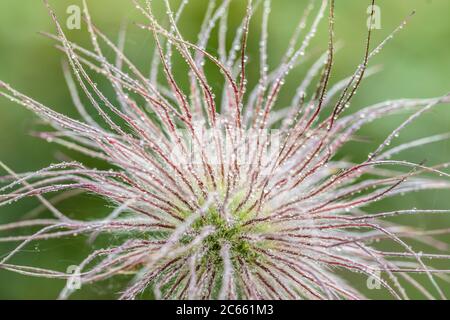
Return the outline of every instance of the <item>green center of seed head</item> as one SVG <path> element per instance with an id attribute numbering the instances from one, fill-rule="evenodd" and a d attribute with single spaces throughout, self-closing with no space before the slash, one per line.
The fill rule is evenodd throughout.
<path id="1" fill-rule="evenodd" d="M 242 225 L 246 222 L 242 220 L 242 216 L 238 215 L 232 223 L 228 223 L 215 208 L 212 208 L 201 218 L 193 225 L 194 229 L 198 231 L 207 226 L 213 226 L 216 230 L 203 241 L 207 248 L 205 256 L 202 258 L 207 262 L 212 262 L 214 265 L 223 263 L 222 258 L 220 253 L 223 245 L 227 242 L 230 246 L 230 254 L 233 262 L 238 258 L 246 261 L 247 262 L 254 261 L 258 256 L 257 252 L 249 242 L 248 240 L 242 238 L 242 235 L 245 234 L 247 227 Z"/>
<path id="2" fill-rule="evenodd" d="M 206 247 L 205 253 L 202 258 L 203 264 L 212 263 L 218 267 L 223 266 L 223 260 L 221 253 L 223 245 L 227 243 L 230 247 L 230 256 L 233 264 L 237 262 L 238 258 L 242 261 L 249 263 L 254 262 L 259 258 L 259 254 L 254 246 L 259 244 L 251 243 L 249 240 L 242 237 L 243 235 L 260 231 L 261 226 L 253 226 L 244 224 L 254 216 L 254 212 L 245 208 L 238 211 L 235 210 L 238 206 L 242 199 L 243 195 L 239 195 L 234 198 L 230 205 L 229 209 L 232 213 L 231 222 L 228 222 L 218 208 L 212 205 L 192 224 L 192 228 L 198 235 L 205 227 L 210 226 L 214 227 L 214 232 L 212 233 L 203 240 L 203 246 Z M 189 243 L 194 238 L 188 235 L 183 242 Z"/>

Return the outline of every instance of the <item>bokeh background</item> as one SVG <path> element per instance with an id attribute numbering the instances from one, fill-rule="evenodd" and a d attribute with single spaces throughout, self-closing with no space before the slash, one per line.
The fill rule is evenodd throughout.
<path id="1" fill-rule="evenodd" d="M 394 29 L 415 9 L 416 14 L 405 29 L 372 61 L 372 65 L 382 65 L 383 71 L 367 79 L 352 103 L 352 110 L 387 99 L 431 97 L 447 93 L 450 89 L 450 0 L 377 0 L 381 10 L 381 29 L 374 32 L 373 44 L 378 43 Z M 54 32 L 54 27 L 42 2 L 34 0 L 1 0 L 0 5 L 0 79 L 57 111 L 76 117 L 61 71 L 62 54 L 54 46 L 54 42 L 38 34 L 38 31 Z M 4 99 L 0 99 L 0 159 L 18 173 L 36 170 L 67 157 L 81 160 L 94 167 L 102 165 L 34 137 L 29 133 L 45 128 L 32 113 Z M 126 52 L 143 71 L 148 70 L 152 54 L 153 43 L 151 35 L 135 27 L 132 22 L 145 20 L 129 0 L 89 0 L 88 4 L 95 23 L 114 40 L 123 22 L 129 23 Z M 336 37 L 344 45 L 336 55 L 332 78 L 333 82 L 351 74 L 362 59 L 365 41 L 368 0 L 336 0 Z M 67 266 L 79 263 L 91 250 L 85 238 L 41 242 L 28 246 L 16 257 L 14 262 L 32 266 L 51 267 L 63 271 Z M 274 66 L 282 54 L 307 2 L 306 0 L 274 0 L 272 7 L 269 38 L 270 65 Z M 0 270 L 0 299 L 54 299 L 64 285 L 62 281 L 31 278 Z M 355 143 L 346 147 L 342 154 L 348 159 L 359 161 L 366 157 L 406 115 L 387 118 L 370 125 L 359 133 L 364 143 Z M 426 136 L 450 131 L 450 105 L 443 105 L 428 113 L 402 133 L 395 144 Z M 373 209 L 394 208 L 450 208 L 450 192 L 429 192 L 394 198 L 379 204 Z M 71 215 L 82 218 L 105 214 L 111 210 L 103 201 L 88 194 L 59 203 L 58 208 Z M 428 165 L 450 161 L 450 140 L 402 153 L 401 157 L 416 162 L 426 160 Z M 195 40 L 206 6 L 207 0 L 191 0 L 181 21 L 182 31 L 188 39 Z M 86 299 L 96 298 L 103 299 L 114 298 L 113 291 L 118 290 L 129 278 L 119 279 L 84 288 L 75 294 L 73 298 Z M 14 205 L 0 208 L 0 223 L 15 221 L 35 213 L 39 203 L 33 198 Z M 426 229 L 450 227 L 450 216 L 441 215 L 432 217 L 411 217 L 400 219 L 402 223 Z M 261 19 L 259 10 L 252 22 L 249 58 L 256 60 Z M 312 44 L 310 52 L 314 59 L 326 49 L 326 22 Z M 61 20 L 65 22 L 67 6 L 74 4 L 81 5 L 78 0 L 49 0 Z M 231 7 L 230 26 L 236 25 L 244 13 L 245 0 L 234 0 Z M 389 298 L 383 290 L 366 290 L 366 279 L 354 275 L 359 288 L 373 298 Z M 89 46 L 85 25 L 81 30 L 67 30 L 67 35 L 77 42 Z M 287 93 L 295 88 L 294 84 L 300 82 L 306 68 L 301 67 L 292 73 L 285 89 Z M 0 242 L 0 258 L 17 244 Z M 253 80 L 258 73 L 258 63 L 249 63 L 249 73 Z M 157 12 L 163 17 L 162 0 L 153 0 Z M 445 262 L 433 262 L 434 266 L 450 269 Z M 450 285 L 439 280 L 446 292 L 450 297 Z M 412 243 L 414 249 L 433 251 L 416 243 Z M 450 243 L 450 237 L 442 236 L 441 241 Z M 419 280 L 427 286 L 429 282 L 419 276 Z M 184 69 L 182 65 L 175 61 L 175 68 Z M 209 49 L 215 51 L 214 38 Z M 39 214 L 44 217 L 49 214 L 44 210 Z M 280 105 L 290 100 L 280 99 Z M 108 245 L 99 242 L 96 246 Z M 412 294 L 412 298 L 421 296 Z"/>

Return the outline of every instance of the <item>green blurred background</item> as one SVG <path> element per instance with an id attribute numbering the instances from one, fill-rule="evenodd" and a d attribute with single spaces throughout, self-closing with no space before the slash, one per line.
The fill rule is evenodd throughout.
<path id="1" fill-rule="evenodd" d="M 352 110 L 387 99 L 432 97 L 447 93 L 450 89 L 450 0 L 379 0 L 382 30 L 375 30 L 373 43 L 378 43 L 392 31 L 414 9 L 417 13 L 404 30 L 372 61 L 372 65 L 379 64 L 384 68 L 382 72 L 366 80 L 353 102 Z M 37 34 L 38 30 L 54 32 L 54 27 L 42 2 L 34 0 L 1 0 L 0 5 L 0 79 L 57 111 L 76 117 L 61 71 L 62 54 L 54 46 L 54 42 Z M 92 166 L 102 165 L 34 137 L 29 133 L 43 128 L 32 113 L 4 99 L 0 99 L 0 159 L 17 172 L 36 170 L 67 156 L 82 160 Z M 131 22 L 144 21 L 130 0 L 90 0 L 88 4 L 95 23 L 114 40 L 123 21 L 130 23 L 125 51 L 144 71 L 149 69 L 153 45 L 151 35 L 133 26 Z M 345 46 L 337 53 L 332 80 L 336 81 L 351 74 L 362 58 L 365 40 L 368 0 L 336 0 L 336 37 Z M 15 258 L 14 262 L 32 266 L 51 267 L 64 271 L 67 266 L 79 263 L 91 250 L 84 239 L 69 239 L 39 243 L 28 246 Z M 273 0 L 269 39 L 270 64 L 274 67 L 283 52 L 307 1 L 303 0 Z M 64 284 L 62 281 L 31 278 L 0 270 L 0 299 L 54 299 Z M 348 145 L 343 153 L 349 160 L 360 161 L 385 138 L 388 133 L 406 117 L 402 115 L 388 118 L 367 127 L 359 133 L 368 142 Z M 421 137 L 450 131 L 450 105 L 435 108 L 402 133 L 395 144 Z M 430 191 L 389 200 L 377 205 L 377 209 L 390 208 L 450 208 L 450 192 L 438 192 Z M 72 216 L 83 217 L 105 214 L 111 209 L 102 201 L 87 194 L 61 203 L 58 207 Z M 427 165 L 450 161 L 450 141 L 445 141 L 403 153 L 401 157 L 418 162 L 427 159 Z M 206 6 L 207 0 L 191 0 L 181 21 L 182 31 L 188 39 L 195 40 Z M 118 290 L 128 279 L 124 278 L 84 288 L 75 294 L 74 299 L 114 298 L 113 291 Z M 0 223 L 17 221 L 39 204 L 34 198 L 8 207 L 0 207 Z M 431 217 L 411 217 L 395 220 L 426 229 L 450 227 L 450 218 L 443 215 Z M 259 10 L 252 23 L 249 58 L 256 60 L 261 19 Z M 82 5 L 80 0 L 49 0 L 63 23 L 67 17 L 66 8 L 72 4 Z M 310 52 L 317 56 L 326 49 L 326 22 L 321 28 L 318 37 L 313 41 Z M 245 0 L 234 0 L 231 7 L 230 24 L 236 25 L 244 12 Z M 372 298 L 387 298 L 387 294 L 382 290 L 367 291 L 364 278 L 355 276 L 359 288 Z M 70 39 L 88 46 L 85 26 L 80 30 L 66 30 Z M 285 92 L 293 91 L 306 69 L 301 67 L 290 76 Z M 258 63 L 250 63 L 249 73 L 254 80 L 258 72 Z M 15 244 L 0 244 L 0 257 L 13 248 Z M 163 17 L 162 0 L 154 0 L 157 12 Z M 449 263 L 432 262 L 436 266 L 449 269 Z M 440 282 L 449 296 L 450 285 Z M 212 41 L 209 49 L 214 52 L 216 42 Z M 443 236 L 439 239 L 450 243 L 450 238 Z M 419 244 L 412 243 L 415 249 L 423 250 Z M 176 63 L 175 70 L 184 70 L 182 66 Z M 419 277 L 424 284 L 429 284 L 423 277 Z M 290 101 L 282 98 L 280 104 Z M 421 296 L 412 294 L 412 298 Z"/>

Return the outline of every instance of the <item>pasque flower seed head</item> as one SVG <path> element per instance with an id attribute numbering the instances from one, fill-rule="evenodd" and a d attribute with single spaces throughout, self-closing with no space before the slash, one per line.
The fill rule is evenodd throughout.
<path id="1" fill-rule="evenodd" d="M 19 241 L 17 248 L 0 259 L 0 268 L 28 275 L 69 280 L 59 298 L 68 298 L 73 291 L 72 281 L 76 275 L 82 286 L 126 273 L 133 273 L 130 284 L 119 293 L 121 299 L 134 299 L 147 289 L 162 299 L 362 299 L 361 284 L 345 279 L 343 271 L 361 274 L 397 299 L 409 298 L 407 288 L 414 288 L 426 298 L 446 298 L 437 278 L 447 270 L 436 270 L 428 265 L 430 257 L 448 260 L 449 255 L 417 253 L 407 242 L 409 237 L 442 250 L 442 245 L 417 230 L 388 222 L 384 219 L 400 215 L 450 213 L 449 209 L 409 209 L 370 213 L 365 209 L 373 203 L 401 194 L 429 189 L 450 188 L 449 176 L 441 165 L 431 166 L 391 158 L 402 151 L 449 138 L 449 134 L 427 137 L 394 147 L 389 146 L 402 130 L 427 110 L 450 101 L 450 95 L 428 99 L 406 99 L 382 102 L 356 111 L 352 110 L 352 100 L 363 80 L 377 70 L 369 68 L 369 62 L 406 22 L 379 44 L 373 44 L 372 30 L 368 30 L 365 52 L 352 76 L 333 84 L 331 78 L 335 61 L 334 16 L 335 0 L 310 1 L 278 66 L 268 67 L 268 25 L 271 0 L 248 1 L 246 12 L 230 43 L 227 29 L 230 0 L 210 1 L 197 41 L 186 40 L 177 24 L 187 2 L 174 9 L 169 0 L 163 0 L 167 12 L 168 28 L 155 17 L 151 1 L 134 2 L 147 21 L 138 27 L 153 36 L 155 48 L 150 76 L 145 74 L 124 54 L 125 32 L 121 32 L 118 42 L 110 40 L 95 26 L 84 3 L 84 21 L 92 43 L 92 50 L 69 41 L 51 6 L 45 1 L 56 28 L 56 35 L 49 35 L 67 56 L 64 72 L 74 104 L 83 120 L 76 120 L 56 112 L 0 81 L 1 95 L 33 111 L 53 128 L 53 132 L 41 133 L 41 137 L 104 162 L 111 170 L 94 169 L 78 162 L 62 162 L 32 173 L 16 174 L 6 165 L 1 165 L 8 173 L 0 190 L 0 206 L 6 205 L 26 197 L 38 197 L 55 218 L 22 221 L 0 226 L 0 231 L 40 226 L 40 230 L 30 235 L 6 237 L 0 241 Z M 113 245 L 95 250 L 70 273 L 13 264 L 13 256 L 32 241 L 88 234 L 91 243 L 101 234 L 117 238 Z M 406 110 L 413 113 L 360 163 L 353 163 L 337 154 L 362 126 Z M 63 196 L 72 190 L 93 193 L 115 205 L 115 209 L 103 219 L 80 220 L 64 214 L 43 196 L 56 192 Z M 309 58 L 309 47 L 320 23 L 328 18 L 329 38 L 326 51 L 306 73 L 288 106 L 280 106 L 279 97 L 289 73 Z M 262 13 L 262 24 L 259 42 L 259 81 L 252 87 L 248 75 L 258 61 L 247 52 L 252 16 Z M 171 64 L 176 54 L 188 65 L 188 89 L 180 85 L 182 74 Z M 223 89 L 213 88 L 207 77 L 213 65 L 223 76 Z M 105 78 L 115 93 L 112 97 L 92 79 L 94 73 Z M 383 251 L 371 243 L 376 240 L 389 241 L 397 251 Z M 213 32 L 218 32 L 217 51 L 208 43 Z M 426 287 L 413 277 L 417 273 L 425 275 Z M 114 60 L 107 59 L 105 52 L 114 54 Z"/>

